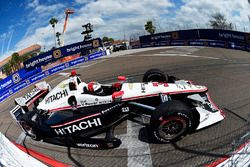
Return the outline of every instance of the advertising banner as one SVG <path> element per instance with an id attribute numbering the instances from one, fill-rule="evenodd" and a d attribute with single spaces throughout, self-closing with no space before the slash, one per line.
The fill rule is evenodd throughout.
<path id="1" fill-rule="evenodd" d="M 33 75 L 42 71 L 42 69 L 41 68 L 37 68 L 33 70 L 27 72 L 23 67 L 22 69 L 21 69 L 13 74 L 0 81 L 0 93 L 1 93 L 8 89 L 14 85 L 20 82 Z"/>
<path id="2" fill-rule="evenodd" d="M 15 84 L 13 83 L 12 87 L 0 93 L 0 102 L 4 101 L 7 98 L 13 94 L 30 85 L 31 84 L 41 80 L 52 74 L 59 72 L 68 68 L 84 62 L 91 61 L 103 56 L 106 56 L 106 52 L 105 51 L 101 51 L 93 54 L 91 54 L 87 56 L 80 57 L 76 59 L 61 64 L 49 69 L 36 74 L 24 80 L 23 80 L 17 84 Z M 11 82 L 13 82 L 12 79 Z"/>
<path id="3" fill-rule="evenodd" d="M 102 42 L 100 38 L 99 38 L 88 41 L 84 41 L 72 44 L 62 47 L 49 51 L 34 57 L 24 62 L 24 67 L 28 70 L 35 69 L 33 68 L 40 67 L 63 57 L 71 55 L 78 53 L 82 53 L 87 50 L 89 50 L 100 47 L 102 46 Z"/>
<path id="4" fill-rule="evenodd" d="M 184 30 L 169 32 L 159 33 L 157 34 L 141 36 L 140 38 L 140 42 L 142 47 L 168 46 L 170 45 L 173 46 L 204 46 L 217 47 L 234 49 L 241 50 L 249 51 L 250 50 L 248 46 L 250 45 L 250 34 L 242 32 L 226 30 L 210 29 L 193 29 L 189 30 Z"/>

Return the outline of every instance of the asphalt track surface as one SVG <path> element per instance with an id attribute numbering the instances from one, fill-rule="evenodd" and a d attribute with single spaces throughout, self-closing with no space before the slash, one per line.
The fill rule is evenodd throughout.
<path id="1" fill-rule="evenodd" d="M 13 99 L 22 95 L 30 90 L 32 86 L 23 90 L 9 98 L 4 102 L 0 104 L 0 131 L 7 136 L 10 140 L 19 142 L 26 147 L 42 153 L 62 162 L 77 166 L 95 167 L 100 166 L 106 167 L 147 166 L 163 167 L 172 166 L 203 166 L 210 163 L 219 158 L 229 154 L 233 150 L 232 143 L 249 130 L 248 126 L 250 103 L 250 54 L 246 52 L 213 48 L 177 47 L 179 48 L 161 48 L 133 53 L 135 52 L 121 52 L 99 60 L 79 65 L 75 68 L 85 82 L 96 80 L 106 82 L 113 79 L 119 75 L 127 75 L 130 81 L 141 81 L 142 75 L 145 71 L 151 68 L 159 68 L 167 74 L 176 76 L 183 79 L 193 80 L 197 84 L 206 85 L 214 101 L 226 114 L 225 120 L 220 123 L 208 128 L 186 136 L 181 140 L 173 144 L 158 144 L 150 143 L 147 139 L 147 131 L 141 125 L 128 121 L 117 127 L 116 135 L 122 139 L 123 143 L 119 148 L 108 150 L 101 150 L 75 149 L 56 146 L 34 141 L 28 138 L 23 138 L 20 130 L 10 116 L 9 111 L 14 107 L 14 103 Z M 66 78 L 58 73 L 45 79 L 49 83 L 54 86 Z M 68 72 L 71 70 L 67 70 L 63 72 Z"/>

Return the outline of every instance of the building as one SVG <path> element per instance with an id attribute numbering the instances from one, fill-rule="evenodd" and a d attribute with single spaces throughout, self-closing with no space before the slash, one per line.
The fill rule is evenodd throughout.
<path id="1" fill-rule="evenodd" d="M 19 56 L 22 56 L 26 54 L 30 54 L 39 53 L 41 49 L 41 46 L 37 44 L 33 44 L 35 45 L 32 45 L 26 48 L 19 51 L 18 52 Z M 9 56 L 0 62 L 0 70 L 1 68 L 2 69 L 2 67 L 11 60 L 11 55 Z M 0 71 L 0 78 L 2 78 L 2 79 L 6 77 L 6 75 L 2 73 L 2 70 L 1 70 Z"/>

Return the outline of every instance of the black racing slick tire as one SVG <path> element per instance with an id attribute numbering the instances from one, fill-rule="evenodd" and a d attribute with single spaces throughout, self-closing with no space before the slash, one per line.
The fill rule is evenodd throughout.
<path id="1" fill-rule="evenodd" d="M 154 139 L 159 142 L 163 143 L 167 143 L 174 142 L 178 140 L 192 129 L 193 120 L 192 117 L 189 107 L 187 105 L 180 101 L 170 101 L 163 103 L 156 108 L 151 117 L 150 124 L 152 134 Z"/>
<path id="2" fill-rule="evenodd" d="M 146 71 L 143 76 L 143 82 L 168 82 L 167 78 L 163 72 L 161 70 L 157 69 L 151 69 L 147 71 Z"/>

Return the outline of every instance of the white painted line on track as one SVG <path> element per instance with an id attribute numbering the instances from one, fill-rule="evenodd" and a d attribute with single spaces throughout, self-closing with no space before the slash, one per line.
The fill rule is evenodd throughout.
<path id="1" fill-rule="evenodd" d="M 152 160 L 151 155 L 150 148 L 148 143 L 142 142 L 138 139 L 139 131 L 143 126 L 135 123 L 131 121 L 127 121 L 127 134 L 122 135 L 118 135 L 116 136 L 122 140 L 122 144 L 121 145 L 118 149 L 126 148 L 128 153 L 127 158 L 127 166 L 130 167 L 152 167 Z"/>
<path id="2" fill-rule="evenodd" d="M 158 54 L 176 54 L 181 55 L 179 54 L 191 55 L 193 53 L 189 52 L 177 52 L 179 51 L 174 52 L 164 51 L 166 52 L 161 52 Z"/>
<path id="3" fill-rule="evenodd" d="M 18 144 L 21 144 L 24 140 L 26 135 L 23 131 L 19 136 L 15 142 Z"/>
<path id="4" fill-rule="evenodd" d="M 101 59 L 103 60 L 99 60 L 90 64 L 86 65 L 82 65 L 78 67 L 83 68 L 89 67 L 93 65 L 95 65 L 103 62 L 107 60 L 105 59 Z"/>
<path id="5" fill-rule="evenodd" d="M 107 61 L 107 59 L 99 59 L 98 61 L 89 63 L 89 64 L 84 65 L 80 64 L 66 69 L 65 70 L 75 69 L 82 68 L 91 67 L 89 66 L 95 65 L 99 63 L 101 63 L 105 61 Z"/>
<path id="6" fill-rule="evenodd" d="M 205 56 L 201 56 L 186 54 L 164 54 L 158 53 L 160 54 L 154 54 L 152 55 L 158 56 L 162 56 L 177 57 L 185 57 L 200 58 L 214 59 L 218 59 L 217 60 L 221 58 L 213 57 Z M 149 54 L 148 56 L 150 56 Z"/>
<path id="7" fill-rule="evenodd" d="M 71 73 L 66 73 L 62 72 L 64 73 L 58 73 L 58 75 L 65 76 L 69 76 L 70 74 Z"/>

